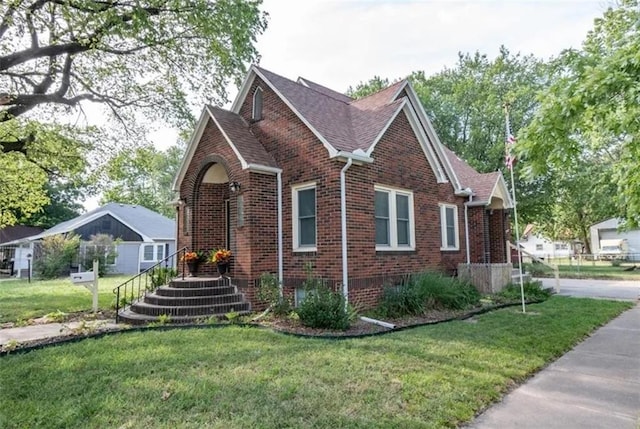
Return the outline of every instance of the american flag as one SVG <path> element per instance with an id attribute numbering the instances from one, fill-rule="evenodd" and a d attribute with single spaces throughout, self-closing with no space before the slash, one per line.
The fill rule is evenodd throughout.
<path id="1" fill-rule="evenodd" d="M 505 163 L 506 167 L 511 171 L 516 161 L 516 158 L 514 154 L 512 154 L 512 146 L 516 143 L 516 139 L 511 132 L 510 127 L 509 117 L 507 113 L 506 120 L 506 144 L 505 151 L 506 149 Z"/>

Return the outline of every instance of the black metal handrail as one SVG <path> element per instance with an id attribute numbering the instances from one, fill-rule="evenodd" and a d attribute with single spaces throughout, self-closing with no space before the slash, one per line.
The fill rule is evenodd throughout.
<path id="1" fill-rule="evenodd" d="M 153 292 L 159 287 L 166 284 L 171 280 L 178 277 L 178 263 L 181 264 L 180 274 L 184 280 L 185 270 L 184 254 L 190 250 L 186 246 L 177 251 L 113 289 L 113 292 L 116 296 L 115 309 L 116 313 L 115 320 L 117 324 L 119 321 L 119 313 L 121 309 L 125 309 L 138 301 L 145 296 L 146 293 Z"/>

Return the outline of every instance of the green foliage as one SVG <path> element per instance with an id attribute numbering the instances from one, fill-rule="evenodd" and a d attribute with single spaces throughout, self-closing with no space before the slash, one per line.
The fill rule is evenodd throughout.
<path id="1" fill-rule="evenodd" d="M 622 263 L 622 260 L 618 259 L 615 259 L 611 260 L 611 266 L 614 267 L 620 267 Z"/>
<path id="2" fill-rule="evenodd" d="M 320 279 L 314 277 L 310 265 L 306 265 L 307 277 L 303 285 L 306 293 L 305 298 L 295 310 L 302 324 L 309 327 L 323 329 L 344 330 L 349 328 L 350 324 L 350 314 L 346 307 L 346 303 L 343 295 L 338 292 L 331 291 Z"/>
<path id="3" fill-rule="evenodd" d="M 539 263 L 524 263 L 523 266 L 524 271 L 530 274 L 535 277 L 542 275 L 547 275 L 552 273 L 552 269 L 543 264 Z"/>
<path id="4" fill-rule="evenodd" d="M 59 323 L 63 322 L 66 318 L 67 314 L 59 310 L 54 311 L 56 312 L 52 312 L 45 315 L 45 317 L 49 320 L 53 322 Z"/>
<path id="5" fill-rule="evenodd" d="M 292 306 L 290 301 L 281 295 L 281 291 L 278 283 L 278 279 L 274 274 L 268 273 L 263 273 L 260 278 L 257 294 L 258 300 L 267 302 L 275 315 L 282 316 L 289 314 L 291 312 Z"/>
<path id="6" fill-rule="evenodd" d="M 94 260 L 98 260 L 99 266 L 98 264 L 99 277 L 104 277 L 105 274 L 108 273 L 114 263 L 117 256 L 116 247 L 116 242 L 114 241 L 112 236 L 105 234 L 96 234 L 90 236 L 90 241 L 82 244 L 81 249 L 81 263 L 85 269 L 90 270 L 92 269 Z"/>
<path id="7" fill-rule="evenodd" d="M 552 295 L 552 291 L 548 289 L 544 289 L 540 281 L 531 281 L 529 282 L 524 282 L 523 285 L 525 300 L 540 301 L 546 300 Z M 521 301 L 521 290 L 519 284 L 509 284 L 502 290 L 496 294 L 496 301 Z"/>
<path id="8" fill-rule="evenodd" d="M 157 287 L 168 284 L 169 281 L 177 276 L 177 269 L 170 267 L 154 267 L 149 273 L 150 283 L 151 290 L 155 290 Z"/>
<path id="9" fill-rule="evenodd" d="M 516 150 L 528 159 L 526 174 L 531 177 L 564 172 L 568 182 L 587 165 L 596 170 L 597 175 L 587 172 L 593 179 L 594 186 L 582 186 L 582 191 L 603 199 L 616 211 L 616 215 L 625 218 L 629 227 L 640 225 L 640 194 L 636 191 L 640 185 L 637 163 L 640 153 L 640 124 L 637 119 L 640 115 L 638 75 L 640 75 L 640 30 L 639 25 L 640 9 L 636 0 L 625 0 L 608 9 L 601 18 L 595 21 L 593 30 L 588 33 L 581 49 L 565 51 L 553 64 L 553 83 L 539 94 L 540 106 L 530 124 L 522 131 Z M 616 185 L 617 191 L 608 191 L 611 184 Z"/>
<path id="10" fill-rule="evenodd" d="M 57 198 L 56 188 L 62 186 L 57 178 L 62 177 L 75 181 L 85 168 L 85 157 L 92 145 L 87 142 L 93 134 L 91 129 L 74 129 L 67 125 L 52 125 L 14 119 L 6 122 L 0 121 L 0 178 L 0 228 L 17 223 L 50 226 L 50 222 L 42 222 L 42 209 L 52 201 L 55 205 Z M 34 221 L 29 219 L 35 215 Z"/>
<path id="11" fill-rule="evenodd" d="M 41 255 L 34 259 L 34 270 L 37 276 L 44 279 L 53 279 L 68 274 L 71 263 L 73 259 L 77 254 L 80 244 L 80 237 L 74 234 L 70 234 L 66 236 L 60 234 L 46 237 L 42 240 L 41 247 Z"/>
<path id="12" fill-rule="evenodd" d="M 116 202 L 140 205 L 171 218 L 175 218 L 175 210 L 170 202 L 173 197 L 172 182 L 178 170 L 184 151 L 182 147 L 174 146 L 160 152 L 151 145 L 147 145 L 136 148 L 128 148 L 118 153 L 105 164 L 101 171 L 103 187 L 103 195 L 101 203 Z"/>
<path id="13" fill-rule="evenodd" d="M 390 84 L 389 79 L 378 76 L 375 76 L 367 82 L 361 82 L 354 88 L 350 86 L 345 94 L 355 99 L 360 99 L 375 93 L 389 86 Z"/>
<path id="14" fill-rule="evenodd" d="M 478 304 L 480 300 L 480 294 L 472 285 L 458 281 L 459 280 L 436 273 L 425 272 L 411 277 L 410 281 L 403 285 L 385 288 L 381 301 L 376 310 L 381 317 L 400 317 L 408 315 L 421 315 L 432 309 L 444 309 L 461 310 Z"/>

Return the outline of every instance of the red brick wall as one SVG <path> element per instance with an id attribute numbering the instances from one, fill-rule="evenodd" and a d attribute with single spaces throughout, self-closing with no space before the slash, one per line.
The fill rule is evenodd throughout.
<path id="1" fill-rule="evenodd" d="M 491 263 L 505 263 L 507 259 L 506 256 L 506 243 L 508 227 L 509 224 L 507 214 L 504 210 L 497 210 L 489 211 L 490 248 L 491 250 Z"/>
<path id="2" fill-rule="evenodd" d="M 399 284 L 404 274 L 430 269 L 452 271 L 458 263 L 466 261 L 463 197 L 454 197 L 451 183 L 438 183 L 421 147 L 404 113 L 400 113 L 378 143 L 372 155 L 374 164 L 352 166 L 347 172 L 347 201 L 350 301 L 361 308 L 375 306 L 384 285 Z M 292 295 L 305 277 L 305 264 L 312 263 L 315 276 L 327 279 L 334 289 L 341 290 L 342 276 L 340 205 L 340 172 L 345 163 L 329 159 L 328 151 L 318 139 L 268 86 L 256 78 L 239 113 L 250 123 L 251 130 L 283 170 L 283 233 L 285 292 Z M 220 211 L 221 201 L 226 197 L 230 198 L 231 211 L 233 264 L 231 275 L 252 302 L 255 297 L 254 281 L 264 272 L 277 273 L 277 191 L 276 176 L 242 171 L 238 160 L 214 124 L 210 122 L 198 146 L 179 193 L 191 206 L 200 200 L 205 207 L 193 211 L 194 238 L 182 234 L 183 215 L 179 216 L 179 245 L 216 247 L 221 228 L 216 219 L 224 219 Z M 416 244 L 415 251 L 375 252 L 374 184 L 413 191 Z M 317 252 L 293 252 L 292 233 L 292 186 L 309 182 L 316 182 Z M 236 195 L 230 195 L 227 186 L 201 184 L 201 177 L 213 162 L 220 162 L 225 166 L 230 179 L 241 183 L 244 200 L 244 226 L 237 227 Z M 440 203 L 457 204 L 460 247 L 458 251 L 441 251 Z M 482 258 L 482 209 L 470 209 L 472 253 L 472 260 Z M 253 91 L 259 85 L 263 90 L 263 120 L 251 123 Z M 473 231 L 477 223 L 480 233 Z"/>

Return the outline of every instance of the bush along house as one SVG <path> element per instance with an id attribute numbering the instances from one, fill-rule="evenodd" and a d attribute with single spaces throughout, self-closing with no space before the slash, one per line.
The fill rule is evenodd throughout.
<path id="1" fill-rule="evenodd" d="M 321 278 L 360 309 L 375 305 L 384 287 L 400 283 L 404 275 L 433 269 L 454 273 L 460 264 L 506 264 L 509 232 L 508 210 L 512 204 L 501 172 L 480 174 L 441 144 L 410 83 L 406 79 L 367 97 L 356 100 L 303 78 L 293 81 L 256 66 L 252 66 L 230 111 L 206 105 L 191 139 L 173 186 L 177 194 L 178 248 L 202 249 L 229 248 L 233 253 L 229 276 L 251 302 L 255 302 L 256 284 L 262 273 L 275 273 L 287 297 L 300 297 L 307 263 L 312 265 L 314 276 Z M 216 268 L 211 265 L 201 268 L 213 276 Z"/>

